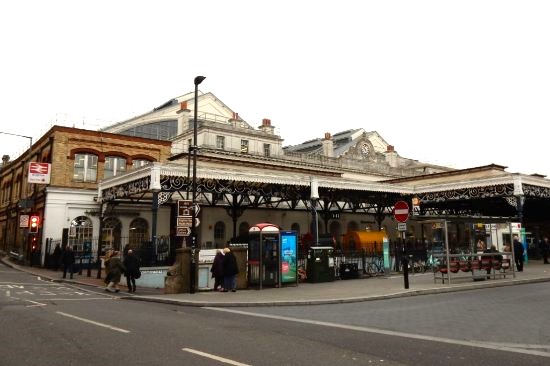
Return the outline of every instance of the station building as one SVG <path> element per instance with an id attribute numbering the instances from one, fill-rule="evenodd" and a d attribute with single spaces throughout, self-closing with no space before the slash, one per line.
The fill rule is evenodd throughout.
<path id="1" fill-rule="evenodd" d="M 237 242 L 245 240 L 248 228 L 259 222 L 270 222 L 304 236 L 315 231 L 332 236 L 337 244 L 346 232 L 356 230 L 384 230 L 394 239 L 398 234 L 391 210 L 396 201 L 416 202 L 406 234 L 411 241 L 422 241 L 433 236 L 433 228 L 422 224 L 421 218 L 440 217 L 468 218 L 472 222 L 492 223 L 490 218 L 519 222 L 537 237 L 549 232 L 550 181 L 539 175 L 526 175 L 506 172 L 504 166 L 496 165 L 459 170 L 421 162 L 398 154 L 397 149 L 376 132 L 360 128 L 335 133 L 318 131 L 319 137 L 294 146 L 283 146 L 284 139 L 276 133 L 275 124 L 267 117 L 255 124 L 245 120 L 211 93 L 199 93 L 197 106 L 198 118 L 194 126 L 194 93 L 188 93 L 160 105 L 147 112 L 96 131 L 54 126 L 26 152 L 14 160 L 4 157 L 0 174 L 0 247 L 5 251 L 16 251 L 30 258 L 33 240 L 38 243 L 41 265 L 50 247 L 45 244 L 58 241 L 81 248 L 88 246 L 94 251 L 107 246 L 121 248 L 127 244 L 136 247 L 145 242 L 170 248 L 189 246 L 189 230 L 178 223 L 178 201 L 189 201 L 194 189 L 200 210 L 197 216 L 198 247 L 203 248 L 221 248 L 229 241 Z M 29 184 L 30 163 L 47 164 L 50 180 Z M 41 218 L 39 232 L 31 236 L 24 218 L 37 213 Z M 473 237 L 456 224 L 456 241 L 472 241 Z M 195 167 L 192 151 L 195 132 L 198 148 Z M 318 188 L 318 195 L 312 196 L 312 187 Z M 192 174 L 197 179 L 193 188 Z"/>

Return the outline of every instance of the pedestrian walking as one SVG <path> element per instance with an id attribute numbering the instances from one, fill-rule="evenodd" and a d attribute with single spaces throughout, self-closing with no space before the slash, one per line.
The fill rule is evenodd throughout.
<path id="1" fill-rule="evenodd" d="M 61 265 L 61 260 L 62 252 L 61 248 L 59 244 L 56 244 L 51 258 L 53 269 L 57 272 Z"/>
<path id="2" fill-rule="evenodd" d="M 123 265 L 125 268 L 125 273 L 128 290 L 129 293 L 132 293 L 136 291 L 136 280 L 141 276 L 139 259 L 134 253 L 132 249 L 128 249 L 123 261 Z"/>
<path id="3" fill-rule="evenodd" d="M 120 290 L 118 287 L 122 274 L 125 272 L 125 268 L 119 257 L 116 256 L 120 253 L 113 250 L 108 250 L 105 256 L 106 280 L 108 283 L 105 291 L 112 292 L 119 292 Z"/>
<path id="4" fill-rule="evenodd" d="M 518 236 L 514 236 L 513 244 L 515 261 L 518 273 L 523 271 L 524 257 L 524 249 L 523 244 L 519 241 Z"/>
<path id="5" fill-rule="evenodd" d="M 545 236 L 543 240 L 540 243 L 540 248 L 543 259 L 543 263 L 545 264 L 549 264 L 548 258 L 550 250 L 550 244 L 548 236 Z"/>
<path id="6" fill-rule="evenodd" d="M 215 280 L 214 285 L 214 291 L 223 291 L 224 287 L 224 280 L 223 265 L 224 255 L 222 250 L 218 250 L 214 258 L 212 266 L 210 270 L 212 276 Z"/>
<path id="7" fill-rule="evenodd" d="M 75 257 L 73 249 L 68 245 L 67 245 L 62 253 L 62 257 L 61 261 L 63 266 L 63 278 L 67 278 L 66 277 L 68 271 L 70 275 L 70 279 L 73 279 Z"/>
<path id="8" fill-rule="evenodd" d="M 223 249 L 224 255 L 222 264 L 224 279 L 224 287 L 223 292 L 227 292 L 230 290 L 235 293 L 236 289 L 236 276 L 239 272 L 237 262 L 233 252 L 227 247 Z"/>

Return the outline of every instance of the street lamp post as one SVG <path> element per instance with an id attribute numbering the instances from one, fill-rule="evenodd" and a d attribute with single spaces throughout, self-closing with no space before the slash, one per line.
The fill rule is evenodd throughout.
<path id="1" fill-rule="evenodd" d="M 314 215 L 314 223 L 315 237 L 315 241 L 314 245 L 316 246 L 319 245 L 318 222 L 318 217 L 316 205 L 317 204 L 317 200 L 319 200 L 318 187 L 318 182 L 315 178 L 311 177 L 310 178 L 310 189 L 311 191 L 310 196 L 312 207 L 312 208 Z"/>
<path id="2" fill-rule="evenodd" d="M 29 139 L 29 149 L 32 149 L 32 137 L 23 135 L 16 134 L 4 132 L 0 132 L 0 134 L 4 134 L 8 135 L 21 137 Z"/>
<path id="3" fill-rule="evenodd" d="M 191 254 L 190 277 L 190 293 L 195 293 L 195 274 L 196 270 L 195 253 L 197 243 L 196 220 L 196 215 L 198 211 L 196 209 L 197 171 L 197 132 L 198 94 L 198 87 L 206 77 L 202 76 L 197 76 L 194 80 L 194 108 L 193 131 L 193 147 L 192 145 L 193 159 L 192 184 L 192 204 L 193 210 L 191 228 Z"/>

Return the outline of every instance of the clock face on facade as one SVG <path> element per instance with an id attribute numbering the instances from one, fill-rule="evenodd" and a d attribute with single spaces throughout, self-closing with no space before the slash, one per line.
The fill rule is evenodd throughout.
<path id="1" fill-rule="evenodd" d="M 369 153 L 369 148 L 368 144 L 364 143 L 361 147 L 361 153 L 365 156 L 367 156 Z"/>

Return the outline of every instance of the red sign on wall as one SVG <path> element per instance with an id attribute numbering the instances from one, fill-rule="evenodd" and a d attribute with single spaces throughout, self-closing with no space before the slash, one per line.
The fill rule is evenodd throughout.
<path id="1" fill-rule="evenodd" d="M 49 163 L 44 163 L 30 162 L 28 172 L 28 183 L 46 184 L 50 184 L 50 173 L 51 171 Z"/>

